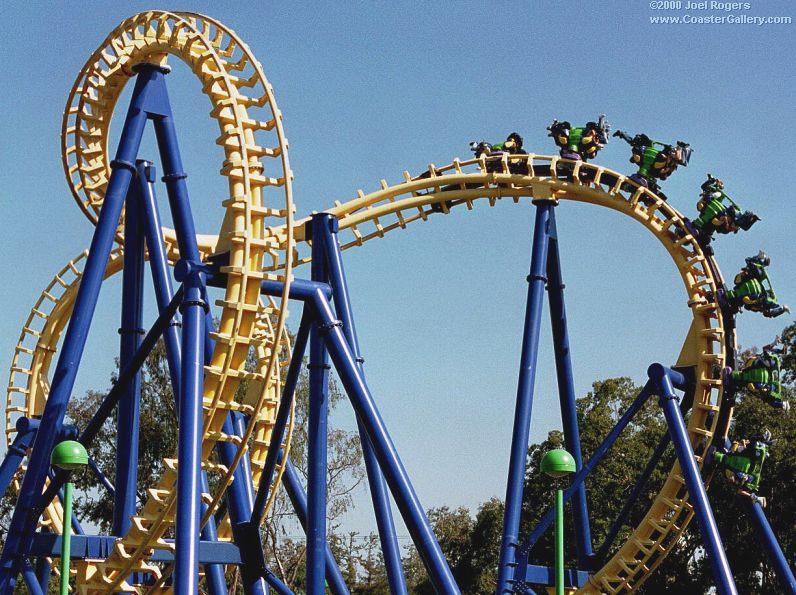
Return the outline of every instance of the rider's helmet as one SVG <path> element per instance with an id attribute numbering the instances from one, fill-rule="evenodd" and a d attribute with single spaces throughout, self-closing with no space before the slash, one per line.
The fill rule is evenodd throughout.
<path id="1" fill-rule="evenodd" d="M 513 132 L 508 135 L 506 141 L 514 141 L 517 147 L 517 149 L 521 149 L 523 145 L 523 138 L 517 132 Z"/>

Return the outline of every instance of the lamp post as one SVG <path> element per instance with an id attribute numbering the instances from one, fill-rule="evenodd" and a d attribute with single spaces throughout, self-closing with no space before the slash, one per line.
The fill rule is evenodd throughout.
<path id="1" fill-rule="evenodd" d="M 564 595 L 564 517 L 563 492 L 562 488 L 557 488 L 554 501 L 556 513 L 555 530 L 555 549 L 556 595 Z M 560 478 L 576 471 L 576 465 L 572 455 L 560 447 L 547 452 L 541 460 L 541 471 L 553 478 Z"/>
<path id="2" fill-rule="evenodd" d="M 67 480 L 64 487 L 63 516 L 62 547 L 61 552 L 61 572 L 60 595 L 68 595 L 69 586 L 70 551 L 73 483 Z M 51 454 L 51 466 L 67 471 L 77 470 L 88 464 L 88 457 L 85 447 L 79 442 L 72 440 L 66 440 L 57 444 Z"/>

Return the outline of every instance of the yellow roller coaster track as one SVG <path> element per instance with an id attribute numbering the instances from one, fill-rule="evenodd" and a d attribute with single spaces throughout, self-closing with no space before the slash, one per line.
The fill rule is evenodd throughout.
<path id="1" fill-rule="evenodd" d="M 229 279 L 220 308 L 215 351 L 205 371 L 203 460 L 207 471 L 219 474 L 214 493 L 206 495 L 208 506 L 203 523 L 213 514 L 232 479 L 232 470 L 251 447 L 255 479 L 260 473 L 280 392 L 281 367 L 288 361 L 279 355 L 287 349 L 286 308 L 292 269 L 291 240 L 277 242 L 271 231 L 279 221 L 293 230 L 292 180 L 281 116 L 261 67 L 238 37 L 215 20 L 196 14 L 149 11 L 131 17 L 118 26 L 92 55 L 76 79 L 65 112 L 62 139 L 64 167 L 74 195 L 90 219 L 96 219 L 110 174 L 109 131 L 114 107 L 136 64 L 148 62 L 164 63 L 171 54 L 186 63 L 202 83 L 221 133 L 217 141 L 225 153 L 220 173 L 228 179 L 229 195 L 222 203 L 227 211 L 218 236 L 200 236 L 198 240 L 203 257 L 220 250 L 229 254 L 229 265 L 223 269 Z M 174 522 L 176 461 L 166 461 L 166 472 L 139 513 L 129 533 L 118 540 L 111 556 L 103 562 L 80 564 L 80 592 L 140 592 L 124 580 L 136 570 L 152 573 L 157 585 L 168 572 L 145 562 L 153 548 L 173 548 L 162 539 Z M 39 411 L 46 396 L 47 370 L 74 296 L 70 288 L 80 281 L 78 262 L 67 265 L 73 279 L 53 308 L 58 315 L 51 319 L 38 307 L 31 315 L 53 325 L 43 331 L 28 366 L 22 362 L 23 345 L 36 330 L 27 323 L 14 361 L 9 391 L 9 415 Z M 230 409 L 248 412 L 252 417 L 242 437 L 225 435 L 220 428 Z M 220 441 L 234 443 L 237 453 L 229 468 L 209 462 L 213 447 Z M 281 300 L 260 301 L 260 282 L 266 278 L 285 282 Z M 164 230 L 169 259 L 177 260 L 176 239 L 172 230 Z M 254 372 L 245 371 L 247 357 L 254 349 L 260 364 Z M 241 380 L 249 381 L 247 392 L 240 402 L 235 398 Z M 55 525 L 59 511 L 50 509 L 47 520 Z M 220 535 L 229 535 L 229 526 L 221 526 Z M 279 273 L 265 273 L 279 264 Z"/>
<path id="2" fill-rule="evenodd" d="M 221 309 L 215 352 L 205 374 L 203 460 L 207 471 L 220 474 L 217 490 L 204 496 L 209 506 L 203 522 L 214 512 L 231 480 L 231 470 L 211 462 L 211 451 L 218 441 L 230 441 L 238 448 L 235 463 L 249 452 L 256 481 L 263 466 L 278 397 L 280 373 L 290 357 L 285 324 L 287 297 L 293 265 L 310 261 L 303 220 L 294 222 L 290 171 L 280 113 L 260 66 L 236 35 L 214 20 L 196 14 L 150 11 L 131 17 L 114 30 L 84 66 L 71 93 L 64 118 L 63 137 L 64 165 L 74 196 L 88 217 L 95 222 L 110 174 L 109 127 L 115 105 L 137 62 L 163 62 L 169 54 L 183 60 L 201 80 L 222 134 L 217 141 L 226 155 L 220 173 L 228 178 L 230 191 L 220 235 L 198 237 L 203 257 L 222 252 L 230 253 L 230 264 L 223 269 L 229 279 Z M 611 208 L 642 223 L 668 251 L 682 278 L 693 320 L 679 364 L 696 367 L 697 388 L 687 428 L 694 446 L 707 444 L 715 433 L 728 430 L 716 427 L 723 390 L 719 371 L 734 343 L 733 331 L 726 331 L 720 308 L 712 299 L 721 281 L 717 268 L 686 229 L 683 217 L 665 201 L 617 173 L 595 165 L 544 156 L 507 156 L 455 162 L 414 178 L 405 171 L 403 182 L 392 186 L 382 179 L 381 189 L 329 209 L 338 219 L 345 249 L 463 205 L 468 209 L 483 198 L 491 206 L 500 200 L 574 200 Z M 129 533 L 119 539 L 108 560 L 82 562 L 78 568 L 80 593 L 162 592 L 170 569 L 147 563 L 153 549 L 174 547 L 163 538 L 173 525 L 177 460 L 166 460 L 165 473 L 138 514 Z M 42 294 L 23 329 L 12 364 L 7 403 L 7 437 L 13 440 L 15 418 L 40 414 L 47 396 L 49 367 L 72 308 L 84 253 L 63 268 Z M 593 575 L 581 593 L 617 593 L 634 591 L 667 555 L 693 516 L 679 467 L 676 463 L 645 517 L 606 564 Z M 243 439 L 221 433 L 221 424 L 230 409 L 252 414 Z M 260 302 L 259 281 L 268 278 L 286 282 L 281 301 Z M 145 588 L 128 585 L 125 578 L 137 570 L 154 575 L 156 584 Z M 50 505 L 41 522 L 60 532 L 62 515 L 58 505 Z M 279 189 L 284 196 L 280 207 L 266 205 L 263 189 Z M 169 259 L 179 259 L 174 232 L 164 229 Z M 259 363 L 254 373 L 245 371 L 246 357 L 254 348 Z M 121 268 L 120 248 L 110 258 L 107 276 Z M 242 379 L 251 381 L 246 395 L 238 401 L 235 394 Z M 277 175 L 266 176 L 261 158 L 274 166 Z M 228 522 L 219 527 L 222 538 L 229 535 Z M 255 138 L 270 134 L 270 144 Z M 265 117 L 248 113 L 257 110 L 268 112 Z"/>
<path id="3" fill-rule="evenodd" d="M 725 364 L 727 349 L 735 346 L 734 330 L 727 330 L 718 304 L 712 300 L 722 282 L 718 268 L 704 252 L 685 225 L 683 216 L 656 195 L 622 175 L 597 165 L 538 155 L 518 155 L 459 161 L 443 167 L 429 166 L 427 175 L 413 177 L 405 171 L 403 183 L 391 185 L 382 179 L 380 190 L 366 195 L 360 190 L 357 198 L 344 203 L 337 202 L 328 212 L 338 217 L 343 249 L 351 248 L 439 213 L 447 213 L 458 207 L 472 209 L 476 201 L 483 200 L 493 207 L 499 200 L 518 202 L 522 199 L 572 200 L 609 208 L 633 218 L 650 231 L 666 249 L 680 273 L 687 295 L 686 305 L 692 312 L 692 326 L 677 364 L 695 367 L 697 386 L 693 408 L 688 420 L 688 430 L 692 445 L 698 450 L 708 444 L 715 433 L 725 435 L 728 427 L 716 428 L 722 395 L 721 369 Z M 679 465 L 675 463 L 664 484 L 641 523 L 631 533 L 609 561 L 593 575 L 579 593 L 621 593 L 636 590 L 670 551 L 692 518 L 693 512 Z M 305 220 L 296 222 L 294 236 L 298 241 L 296 264 L 309 262 L 309 243 L 303 234 Z M 286 239 L 288 230 L 283 227 L 275 232 Z M 697 457 L 700 468 L 703 459 Z"/>

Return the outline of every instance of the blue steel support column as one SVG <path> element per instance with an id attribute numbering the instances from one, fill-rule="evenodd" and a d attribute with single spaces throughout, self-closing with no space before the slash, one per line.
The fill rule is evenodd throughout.
<path id="1" fill-rule="evenodd" d="M 52 570 L 50 559 L 45 557 L 39 557 L 36 562 L 36 574 L 38 581 L 40 587 L 44 593 L 49 593 L 49 584 Z M 46 530 L 42 530 L 42 534 L 46 532 Z"/>
<path id="2" fill-rule="evenodd" d="M 308 508 L 306 536 L 307 546 L 306 558 L 307 588 L 307 595 L 322 595 L 325 591 L 325 550 L 327 543 L 326 529 L 327 479 L 328 384 L 329 368 L 327 351 L 321 335 L 320 321 L 316 320 L 310 328 L 309 391 L 308 438 L 307 454 L 308 468 Z M 328 282 L 328 272 L 322 241 L 326 220 L 323 214 L 318 214 L 312 217 L 311 226 L 313 239 L 311 271 L 312 281 L 324 283 Z"/>
<path id="3" fill-rule="evenodd" d="M 292 407 L 296 386 L 298 382 L 309 335 L 309 330 L 312 323 L 308 313 L 309 307 L 305 306 L 302 315 L 284 385 L 279 407 L 271 434 L 270 441 L 252 512 L 251 521 L 255 526 L 259 526 L 263 520 L 273 478 L 278 462 L 278 458 Z"/>
<path id="4" fill-rule="evenodd" d="M 162 314 L 167 308 L 173 298 L 173 288 L 162 233 L 159 210 L 155 194 L 154 185 L 156 178 L 156 169 L 151 162 L 144 160 L 136 161 L 138 179 L 135 185 L 142 212 L 142 225 L 149 254 L 149 261 L 158 310 Z M 181 361 L 180 336 L 178 330 L 179 318 L 176 314 L 163 333 L 166 356 L 173 393 L 175 397 L 175 408 L 179 416 L 180 375 Z M 211 595 L 225 595 L 228 590 L 224 573 L 224 566 L 220 564 L 205 564 L 206 582 Z M 201 538 L 207 541 L 217 541 L 216 521 L 211 517 L 202 529 Z M 208 491 L 206 474 L 203 470 L 201 474 L 202 491 Z M 207 505 L 202 502 L 202 515 L 206 511 Z"/>
<path id="5" fill-rule="evenodd" d="M 649 381 L 628 408 L 614 427 L 594 451 L 591 457 L 573 477 L 569 486 L 564 491 L 564 500 L 565 504 L 572 498 L 579 486 L 596 467 L 610 448 L 616 441 L 621 433 L 647 401 L 652 393 L 653 389 L 653 383 Z M 522 543 L 518 551 L 522 563 L 527 565 L 529 553 L 539 539 L 554 520 L 555 516 L 554 508 L 550 508 L 541 519 L 534 530 Z M 524 576 L 524 569 L 518 568 L 514 576 L 519 580 Z"/>
<path id="6" fill-rule="evenodd" d="M 204 322 L 205 310 L 208 306 L 203 299 L 204 274 L 189 261 L 179 261 L 178 266 L 178 280 L 183 281 L 184 297 L 181 308 L 183 316 L 182 349 L 182 363 L 179 404 L 178 457 L 175 556 L 174 587 L 175 593 L 198 593 L 199 547 L 200 533 L 202 441 L 202 409 L 204 362 L 203 341 L 205 331 Z"/>
<path id="7" fill-rule="evenodd" d="M 123 260 L 119 365 L 122 370 L 129 365 L 140 345 L 143 330 L 144 236 L 141 227 L 141 203 L 136 181 L 132 182 L 127 195 L 124 226 L 124 251 Z M 135 511 L 137 495 L 137 479 L 141 376 L 140 369 L 127 385 L 120 398 L 117 411 L 116 457 L 114 502 L 112 524 L 112 535 L 125 535 L 131 526 L 131 518 Z"/>
<path id="8" fill-rule="evenodd" d="M 308 512 L 306 495 L 303 490 L 298 472 L 289 458 L 282 463 L 286 466 L 283 475 L 283 484 L 299 521 L 306 533 Z M 327 542 L 325 546 L 326 572 L 330 589 L 334 595 L 348 595 L 349 591 L 346 585 L 340 569 Z"/>
<path id="9" fill-rule="evenodd" d="M 27 453 L 27 450 L 34 441 L 36 432 L 33 430 L 22 432 L 18 430 L 18 432 L 13 443 L 9 447 L 5 457 L 0 467 L 0 500 L 4 497 L 7 489 L 14 477 L 19 467 Z M 26 420 L 28 418 L 21 418 Z"/>
<path id="10" fill-rule="evenodd" d="M 565 286 L 562 277 L 555 216 L 555 210 L 551 208 L 549 230 L 549 248 L 547 261 L 548 293 L 561 413 L 567 451 L 572 454 L 577 469 L 582 468 L 582 458 L 571 357 L 563 292 Z M 588 568 L 592 554 L 592 545 L 585 485 L 581 483 L 572 501 L 575 532 L 576 549 L 578 556 L 578 564 L 580 568 Z"/>
<path id="11" fill-rule="evenodd" d="M 664 413 L 677 457 L 679 461 L 709 559 L 719 595 L 737 595 L 737 590 L 712 512 L 705 488 L 679 407 L 673 385 L 673 377 L 682 377 L 677 373 L 665 368 L 659 364 L 653 364 L 648 371 L 649 378 L 656 384 L 659 401 Z"/>
<path id="12" fill-rule="evenodd" d="M 54 371 L 52 387 L 41 418 L 41 426 L 44 431 L 38 433 L 28 463 L 28 469 L 22 482 L 19 495 L 0 560 L 0 594 L 12 593 L 20 568 L 20 555 L 25 553 L 31 545 L 32 535 L 41 512 L 33 507 L 40 497 L 49 468 L 49 458 L 61 427 L 85 345 L 125 197 L 134 173 L 134 162 L 138 151 L 147 117 L 145 107 L 147 100 L 147 89 L 153 78 L 152 74 L 142 72 L 137 78 L 115 160 L 111 163 L 112 171 L 76 298 L 74 309 L 65 334 L 60 356 Z"/>
<path id="13" fill-rule="evenodd" d="M 796 595 L 796 579 L 789 563 L 785 556 L 761 505 L 760 501 L 756 498 L 742 497 L 743 503 L 748 513 L 759 539 L 765 550 L 774 568 L 776 574 L 785 593 Z"/>
<path id="14" fill-rule="evenodd" d="M 143 230 L 145 235 L 155 296 L 159 312 L 164 312 L 173 298 L 173 289 L 161 226 L 160 215 L 154 190 L 154 183 L 156 179 L 156 168 L 151 162 L 140 159 L 137 163 L 138 187 L 143 215 Z M 175 397 L 179 394 L 180 345 L 179 324 L 179 316 L 176 314 L 172 322 L 163 333 L 166 355 L 172 387 Z"/>
<path id="15" fill-rule="evenodd" d="M 359 371 L 356 360 L 340 327 L 340 322 L 336 319 L 329 302 L 321 289 L 316 289 L 312 303 L 318 324 L 324 328 L 326 344 L 342 383 L 372 445 L 390 489 L 436 591 L 443 594 L 456 594 L 460 592 L 420 503 L 365 381 Z"/>
<path id="16" fill-rule="evenodd" d="M 357 418 L 358 430 L 364 457 L 370 490 L 391 594 L 407 594 L 405 577 L 386 484 L 375 454 L 360 420 Z M 317 215 L 325 218 L 323 239 L 329 270 L 329 280 L 333 290 L 333 299 L 335 310 L 343 325 L 345 336 L 358 363 L 360 373 L 364 376 L 363 363 L 355 327 L 338 237 L 338 221 L 331 215 Z"/>
<path id="17" fill-rule="evenodd" d="M 553 200 L 535 201 L 536 211 L 526 311 L 515 413 L 508 476 L 497 588 L 498 595 L 511 592 L 513 587 L 510 583 L 516 563 L 516 558 L 527 454 L 533 399 L 536 365 L 546 276 L 546 266 L 548 257 L 550 213 L 553 208 Z"/>

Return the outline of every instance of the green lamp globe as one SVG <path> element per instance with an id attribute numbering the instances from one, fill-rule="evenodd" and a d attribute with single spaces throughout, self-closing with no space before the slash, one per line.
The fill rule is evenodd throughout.
<path id="1" fill-rule="evenodd" d="M 576 471 L 576 465 L 572 456 L 565 450 L 561 448 L 557 448 L 547 452 L 542 459 L 541 464 L 541 470 L 546 474 L 552 477 L 557 478 L 562 477 L 568 474 Z"/>
<path id="2" fill-rule="evenodd" d="M 51 464 L 55 467 L 65 470 L 72 470 L 80 468 L 88 464 L 88 455 L 84 446 L 79 442 L 72 440 L 65 440 L 56 445 L 51 454 Z"/>

